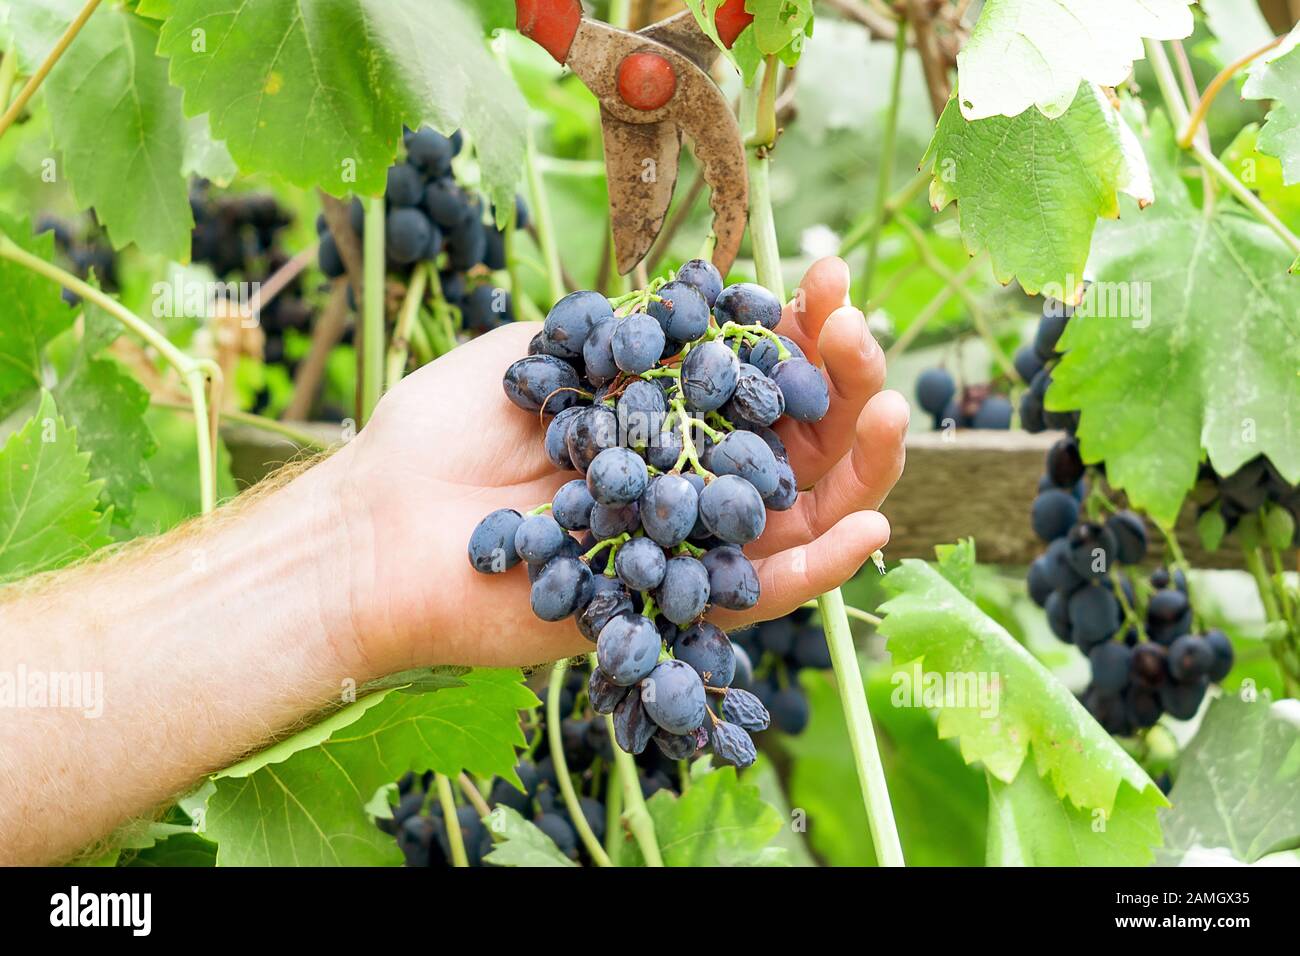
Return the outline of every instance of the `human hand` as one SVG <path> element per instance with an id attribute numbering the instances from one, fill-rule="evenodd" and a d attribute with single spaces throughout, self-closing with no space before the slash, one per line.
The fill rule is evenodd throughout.
<path id="1" fill-rule="evenodd" d="M 465 547 L 481 517 L 501 507 L 525 511 L 547 501 L 576 472 L 556 472 L 542 450 L 542 422 L 508 402 L 500 383 L 506 367 L 525 354 L 538 325 L 517 322 L 476 339 L 414 373 L 385 397 L 358 438 L 332 461 L 352 552 L 345 575 L 360 652 L 380 671 L 437 663 L 492 665 L 534 664 L 592 650 L 570 620 L 546 624 L 532 615 L 525 567 L 494 575 L 479 574 L 469 564 Z M 909 405 L 897 392 L 883 391 L 885 359 L 859 310 L 845 305 L 850 275 L 842 260 L 829 258 L 812 265 L 776 330 L 790 338 L 829 375 L 831 403 L 825 418 L 811 425 L 786 419 L 778 428 L 801 488 L 814 487 L 788 512 L 770 512 L 764 536 L 744 549 L 758 569 L 762 592 L 759 605 L 745 612 L 716 611 L 709 616 L 726 629 L 778 616 L 847 580 L 889 537 L 888 523 L 876 510 L 901 473 Z"/>

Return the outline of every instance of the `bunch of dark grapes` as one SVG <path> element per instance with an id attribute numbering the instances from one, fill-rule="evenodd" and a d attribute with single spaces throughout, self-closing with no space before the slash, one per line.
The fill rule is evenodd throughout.
<path id="1" fill-rule="evenodd" d="M 585 665 L 567 671 L 559 703 L 565 764 L 578 798 L 580 810 L 597 841 L 603 844 L 608 822 L 607 793 L 614 776 L 611 772 L 614 756 L 605 718 L 594 713 L 588 693 L 589 673 Z M 546 722 L 548 687 L 541 691 L 543 706 L 537 711 L 538 721 L 525 727 L 529 740 L 528 749 L 515 768 L 524 790 L 499 777 L 492 780 L 486 801 L 490 807 L 508 806 L 536 825 L 565 856 L 588 865 L 592 862 L 575 828 L 573 818 L 559 788 L 556 763 L 550 752 Z M 433 773 L 417 776 L 409 772 L 398 783 L 399 798 L 391 819 L 380 818 L 376 822 L 380 829 L 396 838 L 409 866 L 451 867 L 451 854 L 441 804 L 432 789 Z M 634 758 L 641 792 L 646 799 L 662 789 L 677 794 L 678 763 L 655 748 L 648 748 Z M 477 867 L 492 849 L 492 838 L 472 805 L 460 805 L 457 814 L 469 864 Z"/>
<path id="2" fill-rule="evenodd" d="M 813 612 L 808 608 L 801 608 L 789 615 L 761 623 L 733 633 L 731 637 L 737 649 L 737 674 L 732 685 L 752 690 L 771 714 L 772 727 L 786 734 L 795 735 L 802 733 L 810 719 L 809 701 L 798 680 L 798 672 L 804 669 L 830 670 L 832 663 L 824 630 L 812 620 Z"/>
<path id="3" fill-rule="evenodd" d="M 1086 514 L 1087 472 L 1076 437 L 1077 415 L 1044 411 L 1038 389 L 1045 393 L 1051 365 L 1058 357 L 1056 345 L 1072 310 L 1048 299 L 1032 350 L 1034 359 L 1044 359 L 1021 403 L 1021 416 L 1027 427 L 1061 427 L 1068 433 L 1050 447 L 1031 514 L 1032 528 L 1048 548 L 1028 568 L 1028 590 L 1033 600 L 1045 609 L 1049 625 L 1057 638 L 1076 645 L 1089 659 L 1093 679 L 1083 695 L 1084 705 L 1109 733 L 1123 737 L 1155 724 L 1164 712 L 1180 720 L 1195 716 L 1210 682 L 1223 680 L 1231 668 L 1234 653 L 1226 635 L 1218 629 L 1193 634 L 1193 613 L 1183 572 L 1158 569 L 1146 581 L 1125 572 L 1145 559 L 1148 545 L 1147 529 L 1141 516 L 1131 510 L 1115 510 L 1101 522 Z M 1024 350 L 1017 357 L 1017 365 L 1030 362 Z"/>
<path id="4" fill-rule="evenodd" d="M 756 758 L 749 732 L 767 728 L 770 716 L 754 694 L 732 686 L 737 667 L 736 650 L 724 631 L 703 619 L 710 606 L 747 611 L 760 599 L 757 573 L 740 548 L 763 534 L 767 511 L 792 508 L 799 492 L 784 447 L 772 427 L 783 415 L 805 423 L 820 420 L 829 408 L 828 382 L 792 341 L 775 334 L 782 306 L 765 288 L 744 282 L 724 288 L 718 270 L 704 260 L 691 260 L 670 280 L 612 302 L 591 290 L 572 293 L 553 306 L 527 355 L 510 366 L 503 381 L 506 394 L 522 411 L 549 416 L 543 446 L 554 467 L 582 475 L 560 487 L 552 502 L 525 515 L 504 508 L 487 516 L 474 531 L 468 546 L 470 562 L 482 573 L 499 573 L 526 562 L 534 614 L 547 622 L 573 618 L 582 634 L 596 645 L 598 663 L 588 689 L 596 713 L 613 713 L 617 741 L 628 753 L 639 754 L 653 741 L 669 759 L 687 758 L 710 741 L 717 760 L 745 767 Z"/>
<path id="5" fill-rule="evenodd" d="M 91 215 L 90 223 L 83 225 L 74 225 L 53 216 L 46 215 L 41 217 L 36 226 L 36 233 L 53 232 L 56 248 L 70 263 L 72 272 L 84 281 L 93 272 L 99 285 L 104 291 L 113 293 L 118 291 L 117 261 L 115 253 L 105 234 Z M 65 288 L 62 296 L 69 305 L 75 305 L 79 300 L 77 296 Z"/>
<path id="6" fill-rule="evenodd" d="M 263 282 L 288 263 L 290 257 L 282 247 L 283 232 L 292 222 L 292 217 L 270 194 L 215 194 L 206 182 L 199 182 L 191 192 L 190 201 L 195 227 L 192 236 L 191 256 L 194 261 L 207 264 L 219 280 L 227 281 Z M 263 304 L 258 314 L 258 324 L 263 334 L 262 357 L 267 365 L 282 365 L 292 374 L 294 365 L 286 359 L 285 335 L 289 330 L 308 331 L 314 316 L 313 309 L 305 299 L 300 277 L 295 277 L 278 295 Z M 259 404 L 268 397 L 264 394 L 259 397 Z"/>
<path id="7" fill-rule="evenodd" d="M 506 268 L 505 233 L 496 228 L 494 215 L 480 196 L 460 186 L 454 179 L 452 161 L 462 150 L 462 137 L 458 131 L 448 138 L 427 127 L 404 135 L 406 158 L 388 169 L 385 197 L 385 248 L 389 273 L 405 276 L 422 263 L 436 263 L 443 299 L 461 313 L 463 329 L 476 335 L 514 320 L 510 292 L 493 284 L 490 272 Z M 334 236 L 328 232 L 323 217 L 316 222 L 320 240 L 319 265 L 328 278 L 338 278 L 346 270 Z M 350 209 L 349 222 L 359 244 L 364 232 L 364 206 L 355 198 Z M 528 212 L 521 198 L 516 197 L 515 223 L 518 230 L 527 227 Z"/>
<path id="8" fill-rule="evenodd" d="M 1264 540 L 1279 550 L 1300 544 L 1300 485 L 1289 485 L 1266 457 L 1259 455 L 1228 476 L 1221 476 L 1207 463 L 1202 463 L 1197 482 L 1191 496 L 1197 506 L 1198 521 L 1215 515 L 1221 520 L 1223 534 L 1243 533 L 1247 546 L 1254 546 L 1257 541 Z"/>
<path id="9" fill-rule="evenodd" d="M 1074 434 L 1078 423 L 1078 413 L 1049 411 L 1044 406 L 1044 398 L 1052 380 L 1051 373 L 1060 356 L 1057 345 L 1075 308 L 1052 298 L 1045 298 L 1042 315 L 1032 343 L 1022 346 L 1015 354 L 1013 362 L 1020 376 L 1028 385 L 1019 402 L 1019 417 L 1021 426 L 1026 432 L 1037 433 L 1047 430 L 1061 430 Z"/>
<path id="10" fill-rule="evenodd" d="M 1007 397 L 994 390 L 990 384 L 966 385 L 959 390 L 953 377 L 943 366 L 925 369 L 918 377 L 916 389 L 917 400 L 922 409 L 932 416 L 935 431 L 950 427 L 1005 430 L 1010 428 L 1013 407 Z"/>

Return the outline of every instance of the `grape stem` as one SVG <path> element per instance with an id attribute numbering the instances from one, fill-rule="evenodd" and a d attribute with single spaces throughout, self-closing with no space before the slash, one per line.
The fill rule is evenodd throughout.
<path id="1" fill-rule="evenodd" d="M 546 718 L 549 747 L 557 780 L 572 823 L 593 861 L 600 867 L 607 867 L 613 864 L 593 832 L 580 804 L 567 766 L 561 730 L 562 717 L 559 704 L 568 663 L 567 659 L 555 662 L 549 681 Z"/>
<path id="2" fill-rule="evenodd" d="M 616 536 L 598 541 L 591 549 L 581 557 L 584 562 L 589 561 L 598 553 L 606 547 L 611 547 L 615 553 L 620 546 L 628 541 L 631 537 L 629 533 L 624 532 Z"/>
<path id="3" fill-rule="evenodd" d="M 638 844 L 647 867 L 664 867 L 657 840 L 653 818 L 649 814 L 639 783 L 634 759 L 618 745 L 612 715 L 606 715 L 608 733 L 622 785 L 622 791 L 625 807 L 622 818 Z"/>
<path id="4" fill-rule="evenodd" d="M 712 480 L 715 476 L 700 463 L 694 442 L 690 433 L 692 423 L 696 421 L 686 414 L 683 400 L 679 398 L 671 402 L 671 407 L 679 421 L 679 430 L 682 440 L 683 448 L 672 470 L 679 473 L 688 462 L 695 472 L 705 478 L 706 482 Z"/>
<path id="5" fill-rule="evenodd" d="M 397 320 L 392 339 L 389 344 L 386 378 L 386 388 L 391 389 L 396 386 L 404 375 L 409 357 L 410 340 L 427 285 L 427 270 L 418 267 L 412 274 Z"/>
<path id="6" fill-rule="evenodd" d="M 768 338 L 777 347 L 778 361 L 783 361 L 791 357 L 791 353 L 781 341 L 777 333 L 759 324 L 741 325 L 732 321 L 728 321 L 715 331 L 711 330 L 705 335 L 708 339 L 733 336 L 748 340 L 751 336 Z"/>
<path id="7" fill-rule="evenodd" d="M 385 257 L 385 216 L 383 197 L 369 197 L 364 202 L 365 209 L 363 247 L 364 266 L 363 291 L 363 337 L 361 355 L 361 404 L 358 419 L 363 425 L 370 418 L 382 395 L 384 383 Z"/>
<path id="8" fill-rule="evenodd" d="M 492 809 L 484 799 L 482 794 L 465 772 L 462 771 L 458 776 L 457 780 L 462 793 L 469 803 L 473 805 L 480 818 L 485 820 L 491 815 Z"/>
<path id="9" fill-rule="evenodd" d="M 1223 68 L 1210 82 L 1196 107 L 1182 128 L 1178 138 L 1178 145 L 1184 149 L 1189 149 L 1208 113 L 1210 107 L 1219 93 L 1236 74 L 1257 59 L 1280 45 L 1285 38 L 1285 34 L 1274 38 L 1262 46 L 1240 57 Z"/>
<path id="10" fill-rule="evenodd" d="M 877 628 L 883 623 L 883 619 L 876 615 L 853 606 L 845 604 L 844 609 L 847 616 L 861 621 Z M 815 609 L 819 607 L 818 601 L 814 600 L 803 603 L 802 607 L 811 609 Z"/>
<path id="11" fill-rule="evenodd" d="M 872 726 L 870 714 L 843 598 L 839 589 L 835 588 L 817 600 L 834 668 L 874 847 L 879 863 L 888 866 L 903 866 L 904 862 L 879 751 Z M 786 298 L 768 186 L 768 152 L 755 150 L 750 155 L 751 238 L 758 281 L 784 302 Z M 774 64 L 769 60 L 767 69 L 774 69 Z"/>
<path id="12" fill-rule="evenodd" d="M 434 777 L 442 811 L 444 827 L 450 847 L 453 865 L 457 867 L 469 867 L 454 796 L 448 778 L 438 772 Z"/>
<path id="13" fill-rule="evenodd" d="M 4 135 L 22 112 L 32 97 L 99 5 L 102 0 L 89 0 L 69 25 L 41 64 L 28 80 L 17 96 L 0 118 L 0 138 Z M 6 59 L 12 55 L 16 61 L 16 48 L 6 53 Z"/>

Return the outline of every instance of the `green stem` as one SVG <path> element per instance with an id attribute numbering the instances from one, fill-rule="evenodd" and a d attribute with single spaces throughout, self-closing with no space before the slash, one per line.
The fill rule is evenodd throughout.
<path id="1" fill-rule="evenodd" d="M 538 154 L 531 124 L 526 124 L 526 170 L 532 204 L 531 210 L 545 266 L 550 296 L 553 304 L 567 293 L 563 277 L 563 271 L 550 208 L 542 174 L 537 161 Z"/>
<path id="2" fill-rule="evenodd" d="M 1163 98 L 1172 116 L 1176 129 L 1185 129 L 1189 121 L 1189 111 L 1180 91 L 1176 78 L 1162 43 L 1156 40 L 1144 39 L 1144 46 Z"/>
<path id="3" fill-rule="evenodd" d="M 69 25 L 36 71 L 29 79 L 11 105 L 0 117 L 0 136 L 1 138 L 17 118 L 68 47 L 100 4 L 101 0 L 87 0 L 85 5 Z"/>
<path id="4" fill-rule="evenodd" d="M 392 339 L 389 344 L 386 378 L 386 388 L 390 389 L 396 386 L 405 373 L 409 356 L 410 342 L 418 313 L 426 290 L 427 280 L 427 270 L 417 267 L 413 272 L 397 320 Z"/>
<path id="5" fill-rule="evenodd" d="M 616 551 L 618 547 L 630 539 L 630 534 L 626 533 L 621 533 L 620 535 L 610 538 L 600 540 L 587 552 L 581 557 L 584 562 L 589 561 L 604 548 L 611 547 Z"/>
<path id="6" fill-rule="evenodd" d="M 1254 192 L 1231 173 L 1203 143 L 1196 141 L 1190 147 L 1191 153 L 1206 170 L 1223 184 L 1250 211 L 1281 239 L 1293 254 L 1300 255 L 1300 238 L 1289 229 L 1259 198 Z"/>
<path id="7" fill-rule="evenodd" d="M 384 382 L 385 261 L 385 213 L 383 197 L 372 197 L 365 200 L 363 304 L 363 354 L 361 423 L 368 421 L 382 395 Z"/>
<path id="8" fill-rule="evenodd" d="M 625 807 L 622 816 L 638 845 L 647 867 L 664 867 L 658 844 L 653 820 L 648 811 L 640 786 L 634 759 L 617 745 L 612 715 L 606 715 L 606 721 L 615 761 L 622 784 L 622 794 Z"/>
<path id="9" fill-rule="evenodd" d="M 8 104 L 12 92 L 12 88 L 17 76 L 17 57 L 16 50 L 0 52 L 0 112 L 4 111 Z"/>
<path id="10" fill-rule="evenodd" d="M 451 852 L 453 865 L 457 867 L 469 867 L 454 796 L 448 778 L 439 772 L 434 776 L 443 816 L 443 821 Z"/>
<path id="11" fill-rule="evenodd" d="M 918 173 L 885 202 L 880 215 L 875 215 L 873 210 L 869 210 L 862 218 L 852 225 L 841 240 L 839 251 L 839 256 L 845 256 L 858 245 L 869 239 L 926 188 L 932 178 L 931 172 L 924 170 Z"/>
<path id="12" fill-rule="evenodd" d="M 859 620 L 878 628 L 883 623 L 883 619 L 876 615 L 853 606 L 845 604 L 844 609 L 848 617 Z M 816 609 L 820 606 L 818 600 L 814 600 L 803 603 L 802 607 L 812 609 Z"/>
<path id="13" fill-rule="evenodd" d="M 820 597 L 818 603 L 844 712 L 873 844 L 879 865 L 894 867 L 905 865 L 879 751 L 875 737 L 861 674 L 841 592 L 837 588 Z"/>
<path id="14" fill-rule="evenodd" d="M 600 867 L 612 866 L 611 861 L 590 827 L 577 796 L 567 767 L 561 730 L 562 720 L 559 703 L 562 694 L 564 679 L 568 666 L 567 659 L 555 662 L 549 681 L 546 718 L 549 746 L 558 783 L 572 823 L 593 861 Z"/>
<path id="15" fill-rule="evenodd" d="M 885 204 L 890 185 L 894 159 L 898 121 L 900 109 L 903 68 L 907 46 L 907 31 L 900 25 L 895 38 L 895 59 L 891 82 L 890 100 L 882 142 L 878 182 L 874 206 L 873 221 L 883 225 Z M 879 226 L 869 235 L 866 260 L 863 273 L 861 300 L 865 309 L 870 297 L 878 257 L 880 238 L 884 230 Z"/>

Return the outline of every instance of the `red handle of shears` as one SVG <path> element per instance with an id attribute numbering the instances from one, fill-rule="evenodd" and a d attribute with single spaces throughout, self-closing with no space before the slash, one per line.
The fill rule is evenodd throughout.
<path id="1" fill-rule="evenodd" d="M 579 0 L 516 0 L 517 24 L 518 30 L 547 50 L 558 63 L 565 63 L 582 14 L 582 9 Z M 745 9 L 745 0 L 727 0 L 715 13 L 715 24 L 720 38 L 729 49 L 739 34 L 754 18 Z"/>

